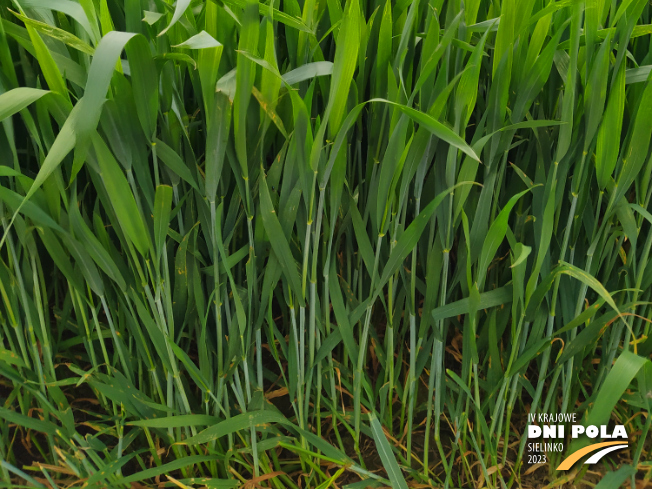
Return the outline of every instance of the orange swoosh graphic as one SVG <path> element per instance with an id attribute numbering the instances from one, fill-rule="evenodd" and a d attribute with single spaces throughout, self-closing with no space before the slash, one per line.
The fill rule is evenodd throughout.
<path id="1" fill-rule="evenodd" d="M 623 441 L 617 441 L 613 442 L 604 442 L 590 445 L 579 450 L 578 450 L 565 459 L 557 468 L 556 470 L 567 470 L 571 468 L 575 463 L 585 455 L 601 448 L 614 445 L 623 444 Z"/>

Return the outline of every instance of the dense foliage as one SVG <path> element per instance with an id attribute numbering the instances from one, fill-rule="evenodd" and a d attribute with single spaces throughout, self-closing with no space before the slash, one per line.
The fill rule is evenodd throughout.
<path id="1" fill-rule="evenodd" d="M 591 470 L 618 470 L 608 484 L 652 476 L 648 461 L 652 403 L 651 327 L 652 163 L 651 13 L 647 0 L 281 0 L 0 0 L 0 401 L 0 477 L 4 486 L 179 487 L 342 487 L 433 485 L 444 487 L 504 487 L 556 485 L 585 477 L 589 465 L 565 474 L 554 470 L 564 454 L 551 452 L 544 467 L 526 465 L 527 412 L 575 412 L 586 424 L 625 424 L 630 447 Z"/>

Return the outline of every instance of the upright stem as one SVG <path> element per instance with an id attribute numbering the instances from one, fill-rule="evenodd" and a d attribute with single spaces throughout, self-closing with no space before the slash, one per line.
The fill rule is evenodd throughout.
<path id="1" fill-rule="evenodd" d="M 359 451 L 360 425 L 361 407 L 361 395 L 362 375 L 366 354 L 367 342 L 373 304 L 371 300 L 366 309 L 365 319 L 359 347 L 357 366 L 354 375 L 354 415 L 355 445 L 356 451 Z M 369 293 L 370 297 L 375 297 L 374 289 L 375 281 L 383 235 L 379 235 L 377 241 L 374 265 Z"/>

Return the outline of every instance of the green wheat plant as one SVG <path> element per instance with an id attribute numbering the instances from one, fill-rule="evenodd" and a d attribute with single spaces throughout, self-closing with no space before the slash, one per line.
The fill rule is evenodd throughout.
<path id="1" fill-rule="evenodd" d="M 606 474 L 599 489 L 650 480 L 652 405 L 652 155 L 652 8 L 643 0 L 0 0 L 0 487 L 93 487 L 324 488 L 331 487 L 560 487 L 568 483 L 596 485 L 595 473 Z M 620 455 L 564 474 L 555 470 L 565 453 L 551 453 L 541 468 L 526 462 L 528 412 L 575 412 L 583 424 L 625 424 L 630 444 Z M 585 442 L 569 442 L 567 454 Z"/>

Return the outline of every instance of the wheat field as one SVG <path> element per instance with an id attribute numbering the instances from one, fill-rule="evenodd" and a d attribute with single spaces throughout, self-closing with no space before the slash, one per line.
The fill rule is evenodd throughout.
<path id="1" fill-rule="evenodd" d="M 647 487 L 652 477 L 652 296 L 652 156 L 652 8 L 643 0 L 0 0 L 0 487 L 94 488 L 414 488 Z M 591 441 L 577 438 L 536 465 L 527 459 L 528 413 L 575 413 L 583 425 L 624 425 L 630 445 L 593 466 L 578 464 L 568 473 L 555 470 L 565 456 Z"/>

